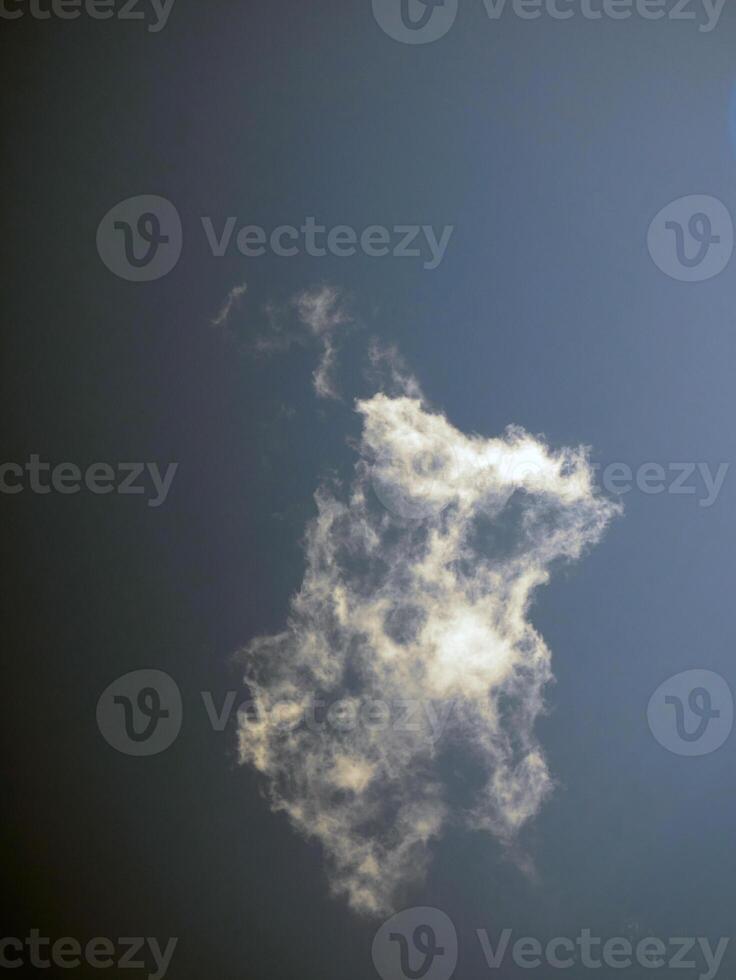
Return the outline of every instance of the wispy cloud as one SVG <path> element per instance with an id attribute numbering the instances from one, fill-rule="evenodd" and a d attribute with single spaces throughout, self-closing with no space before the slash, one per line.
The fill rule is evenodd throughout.
<path id="1" fill-rule="evenodd" d="M 369 368 L 366 373 L 369 379 L 375 387 L 388 394 L 395 395 L 405 395 L 412 398 L 424 400 L 423 394 L 418 382 L 409 370 L 403 357 L 396 346 L 383 343 L 374 337 L 369 344 L 368 353 Z"/>
<path id="2" fill-rule="evenodd" d="M 330 286 L 322 286 L 316 289 L 304 291 L 296 298 L 295 302 L 300 322 L 306 326 L 321 347 L 320 361 L 313 374 L 313 386 L 319 398 L 339 398 L 334 377 L 337 353 L 337 335 L 339 330 L 350 322 L 350 318 L 343 308 L 338 290 Z"/>
<path id="3" fill-rule="evenodd" d="M 346 489 L 322 487 L 316 494 L 318 513 L 306 533 L 306 570 L 283 633 L 254 639 L 242 654 L 246 681 L 258 710 L 256 718 L 240 719 L 239 758 L 264 774 L 272 807 L 286 813 L 297 830 L 322 843 L 332 888 L 360 912 L 377 915 L 391 910 L 407 885 L 423 878 L 432 842 L 450 822 L 486 831 L 512 849 L 520 827 L 536 814 L 553 783 L 534 729 L 551 676 L 550 651 L 527 617 L 534 589 L 547 582 L 553 562 L 576 559 L 600 537 L 617 508 L 597 493 L 584 449 L 552 450 L 544 440 L 512 427 L 499 439 L 463 434 L 442 415 L 428 410 L 395 350 L 373 348 L 373 366 L 387 368 L 396 393 L 381 392 L 355 404 L 364 424 L 352 485 Z M 452 724 L 439 739 L 428 738 L 426 728 L 298 725 L 283 729 L 283 701 L 295 717 L 309 710 L 316 695 L 328 705 L 340 699 L 356 708 L 369 701 L 453 703 Z M 330 336 L 340 323 L 334 297 L 321 293 L 301 296 L 300 315 L 316 334 Z M 450 757 L 475 771 L 474 791 L 462 794 L 452 785 Z"/>
<path id="4" fill-rule="evenodd" d="M 233 287 L 226 298 L 217 315 L 212 321 L 212 325 L 216 327 L 224 326 L 228 321 L 232 312 L 239 304 L 241 299 L 248 289 L 246 282 Z"/>
<path id="5" fill-rule="evenodd" d="M 252 352 L 264 356 L 287 351 L 295 344 L 302 346 L 311 343 L 319 349 L 319 360 L 312 377 L 315 392 L 319 398 L 340 399 L 335 376 L 341 332 L 353 322 L 345 307 L 341 292 L 331 285 L 321 285 L 300 292 L 287 303 L 282 305 L 270 303 L 263 308 L 264 321 L 248 334 L 245 347 Z M 247 284 L 243 283 L 232 288 L 211 325 L 218 327 L 226 327 L 247 289 Z"/>

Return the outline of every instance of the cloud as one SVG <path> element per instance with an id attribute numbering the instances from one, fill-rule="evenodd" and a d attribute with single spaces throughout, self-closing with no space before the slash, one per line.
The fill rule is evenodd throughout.
<path id="1" fill-rule="evenodd" d="M 226 298 L 217 315 L 212 321 L 212 326 L 218 327 L 223 326 L 227 323 L 233 310 L 237 307 L 242 297 L 246 293 L 248 288 L 245 282 L 232 288 Z"/>
<path id="2" fill-rule="evenodd" d="M 306 326 L 321 347 L 320 361 L 313 374 L 313 385 L 318 397 L 339 399 L 333 375 L 336 364 L 337 351 L 336 336 L 339 330 L 351 321 L 342 307 L 338 290 L 330 286 L 322 286 L 316 289 L 304 291 L 296 297 L 295 302 L 300 322 Z"/>
<path id="3" fill-rule="evenodd" d="M 386 345 L 374 337 L 369 344 L 368 353 L 369 368 L 367 372 L 368 379 L 380 390 L 393 395 L 403 395 L 424 401 L 424 397 L 420 387 L 414 376 L 409 372 L 404 359 L 395 345 Z"/>
<path id="4" fill-rule="evenodd" d="M 351 487 L 325 486 L 316 492 L 317 515 L 306 530 L 306 571 L 282 633 L 255 638 L 241 654 L 254 709 L 239 720 L 239 760 L 262 772 L 272 808 L 286 813 L 297 831 L 321 843 L 333 892 L 345 896 L 354 911 L 373 915 L 391 912 L 408 887 L 424 877 L 433 842 L 449 824 L 486 831 L 512 851 L 521 827 L 538 812 L 553 783 L 534 729 L 551 675 L 550 651 L 527 617 L 535 589 L 548 581 L 553 564 L 575 560 L 600 537 L 618 508 L 597 493 L 584 449 L 551 450 L 543 440 L 513 426 L 499 439 L 463 434 L 442 415 L 428 410 L 394 350 L 374 348 L 372 363 L 387 368 L 398 393 L 380 392 L 355 404 L 362 419 L 362 435 Z M 311 298 L 299 313 L 329 334 L 336 310 L 330 297 Z M 414 724 L 398 724 L 397 705 L 415 705 Z M 340 706 L 325 718 L 313 709 L 315 701 Z M 376 724 L 381 702 L 390 710 L 391 723 Z"/>
<path id="5" fill-rule="evenodd" d="M 339 290 L 328 284 L 301 291 L 285 305 L 270 303 L 264 307 L 265 322 L 259 330 L 252 331 L 245 346 L 253 353 L 265 356 L 288 351 L 293 345 L 315 344 L 319 351 L 319 360 L 312 377 L 314 390 L 319 398 L 340 399 L 334 376 L 339 348 L 339 334 L 353 322 L 345 307 Z M 232 288 L 211 324 L 216 327 L 226 327 L 248 288 L 244 283 Z"/>

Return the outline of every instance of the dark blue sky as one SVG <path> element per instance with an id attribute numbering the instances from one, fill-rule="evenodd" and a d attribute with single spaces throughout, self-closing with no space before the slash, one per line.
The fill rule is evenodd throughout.
<path id="1" fill-rule="evenodd" d="M 5 237 L 5 459 L 180 462 L 167 504 L 151 511 L 136 497 L 6 496 L 8 641 L 9 839 L 18 904 L 13 936 L 37 926 L 55 936 L 179 935 L 171 977 L 374 977 L 369 948 L 376 926 L 329 897 L 319 851 L 267 810 L 255 774 L 235 766 L 232 730 L 212 732 L 198 692 L 241 689 L 230 655 L 255 635 L 280 630 L 303 571 L 301 539 L 319 479 L 331 468 L 349 473 L 359 423 L 349 404 L 318 404 L 309 386 L 314 354 L 298 348 L 266 361 L 250 358 L 241 343 L 262 320 L 261 307 L 319 283 L 332 283 L 349 297 L 362 329 L 346 346 L 339 377 L 346 393 L 362 385 L 359 340 L 371 334 L 398 346 L 429 397 L 461 431 L 498 436 L 510 422 L 544 435 L 552 446 L 587 444 L 599 463 L 720 464 L 734 460 L 735 264 L 706 282 L 686 283 L 666 276 L 647 254 L 647 229 L 660 208 L 685 195 L 712 195 L 736 214 L 733 106 L 736 17 L 729 7 L 710 34 L 688 21 L 489 20 L 481 2 L 462 2 L 453 29 L 432 45 L 401 45 L 379 29 L 368 2 L 271 0 L 266 4 L 178 0 L 159 34 L 136 22 L 9 20 L 0 34 L 7 144 Z M 555 683 L 537 731 L 558 787 L 524 835 L 539 876 L 531 883 L 485 835 L 452 831 L 438 843 L 428 879 L 406 904 L 438 906 L 452 916 L 461 940 L 460 978 L 485 976 L 475 928 L 546 937 L 591 929 L 601 935 L 728 936 L 733 928 L 736 742 L 695 760 L 667 752 L 648 731 L 646 711 L 651 692 L 669 676 L 694 667 L 715 671 L 734 687 L 734 474 L 729 472 L 713 507 L 699 506 L 699 495 L 627 493 L 624 512 L 591 553 L 540 591 L 531 617 L 552 650 Z M 208 215 L 218 229 L 233 214 L 241 225 L 299 225 L 311 214 L 327 227 L 412 224 L 455 227 L 443 261 L 430 271 L 416 258 L 211 255 L 200 219 Z M 170 672 L 183 692 L 185 725 L 174 747 L 151 759 L 127 758 L 106 746 L 95 725 L 96 698 L 116 676 L 146 666 Z M 181 215 L 185 247 L 174 271 L 152 283 L 129 283 L 106 270 L 95 248 L 96 226 L 115 203 L 145 193 L 169 198 Z M 209 325 L 231 287 L 247 281 L 234 341 Z"/>

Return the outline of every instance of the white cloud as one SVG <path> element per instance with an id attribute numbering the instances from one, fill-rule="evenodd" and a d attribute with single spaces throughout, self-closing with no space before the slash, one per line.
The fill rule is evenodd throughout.
<path id="1" fill-rule="evenodd" d="M 518 830 L 536 814 L 553 783 L 533 729 L 551 673 L 549 649 L 527 618 L 533 591 L 548 580 L 552 562 L 576 559 L 599 538 L 618 508 L 597 494 L 584 450 L 554 450 L 519 428 L 510 428 L 501 439 L 466 435 L 424 406 L 396 355 L 375 349 L 374 358 L 388 362 L 401 394 L 379 394 L 355 404 L 364 424 L 353 484 L 343 493 L 323 487 L 316 494 L 318 513 L 306 531 L 306 571 L 282 634 L 254 639 L 243 653 L 245 678 L 258 709 L 258 721 L 240 719 L 239 758 L 264 774 L 272 807 L 286 813 L 297 830 L 322 844 L 332 888 L 361 913 L 389 913 L 406 886 L 423 878 L 432 842 L 449 822 L 487 831 L 512 850 Z M 412 699 L 426 706 L 418 728 L 296 724 L 315 696 L 329 704 L 346 697 L 351 705 Z M 336 324 L 334 298 L 325 295 L 301 303 L 300 314 L 317 334 L 330 336 Z M 452 786 L 446 755 L 451 749 L 477 774 L 477 786 L 468 799 Z M 427 717 L 452 701 L 451 720 L 439 738 L 428 737 Z M 290 702 L 291 731 L 279 722 L 273 706 Z"/>
<path id="2" fill-rule="evenodd" d="M 388 394 L 395 395 L 403 395 L 424 401 L 424 397 L 418 382 L 408 370 L 405 361 L 395 345 L 385 345 L 373 337 L 369 345 L 368 352 L 368 359 L 370 367 L 367 373 L 368 379 L 374 382 L 375 387 Z"/>
<path id="3" fill-rule="evenodd" d="M 229 319 L 232 312 L 238 305 L 242 297 L 246 293 L 248 288 L 245 282 L 232 288 L 226 298 L 217 315 L 212 321 L 212 326 L 219 327 L 225 325 Z"/>
<path id="4" fill-rule="evenodd" d="M 288 351 L 294 345 L 314 344 L 319 350 L 319 360 L 312 377 L 314 390 L 319 398 L 340 399 L 334 376 L 339 348 L 339 335 L 353 320 L 344 307 L 340 292 L 329 284 L 303 290 L 284 305 L 269 303 L 263 309 L 265 325 L 248 336 L 247 347 L 256 354 L 267 355 Z M 232 288 L 212 322 L 212 326 L 225 327 L 247 291 L 247 284 L 243 283 Z"/>
<path id="5" fill-rule="evenodd" d="M 295 302 L 300 322 L 307 327 L 311 334 L 318 342 L 321 348 L 320 360 L 313 374 L 313 385 L 318 397 L 335 399 L 339 397 L 333 375 L 335 370 L 337 353 L 336 335 L 340 329 L 349 323 L 350 319 L 342 307 L 338 290 L 327 285 L 304 291 L 296 297 Z"/>

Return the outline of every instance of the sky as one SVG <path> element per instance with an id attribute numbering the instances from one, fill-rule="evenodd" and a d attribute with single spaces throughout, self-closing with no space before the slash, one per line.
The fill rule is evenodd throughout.
<path id="1" fill-rule="evenodd" d="M 457 978 L 527 976 L 510 955 L 490 969 L 477 930 L 531 937 L 700 937 L 713 945 L 733 934 L 734 752 L 727 707 L 734 671 L 734 274 L 732 219 L 736 208 L 736 13 L 691 1 L 692 19 L 642 17 L 590 19 L 576 2 L 569 20 L 466 0 L 432 11 L 426 28 L 406 28 L 398 0 L 244 3 L 176 1 L 168 8 L 140 3 L 144 19 L 61 17 L 38 18 L 28 3 L 0 31 L 5 160 L 3 413 L 5 478 L 21 491 L 2 493 L 7 551 L 2 599 L 6 633 L 6 936 L 93 937 L 177 937 L 167 977 L 402 978 L 398 942 L 377 934 L 391 914 L 426 907 L 446 915 L 457 934 Z M 420 702 L 419 731 L 384 726 L 287 731 L 272 708 L 316 698 Z M 689 688 L 716 697 L 715 739 L 701 755 L 684 755 L 659 687 L 683 671 L 700 671 Z M 110 466 L 115 492 L 38 493 L 26 466 L 33 456 L 51 465 Z M 124 703 L 169 712 L 158 732 L 174 736 L 134 752 L 121 727 Z M 138 703 L 137 671 L 159 671 L 171 678 Z M 702 950 L 676 977 L 707 976 Z M 448 952 L 424 975 L 449 977 Z M 579 961 L 559 973 L 577 979 L 591 972 Z M 122 489 L 124 467 L 136 479 L 140 494 Z M 612 975 L 652 977 L 636 963 Z M 732 940 L 717 975 L 733 972 Z M 698 695 L 685 728 L 708 703 Z M 409 20 L 426 13 L 410 0 Z"/>

